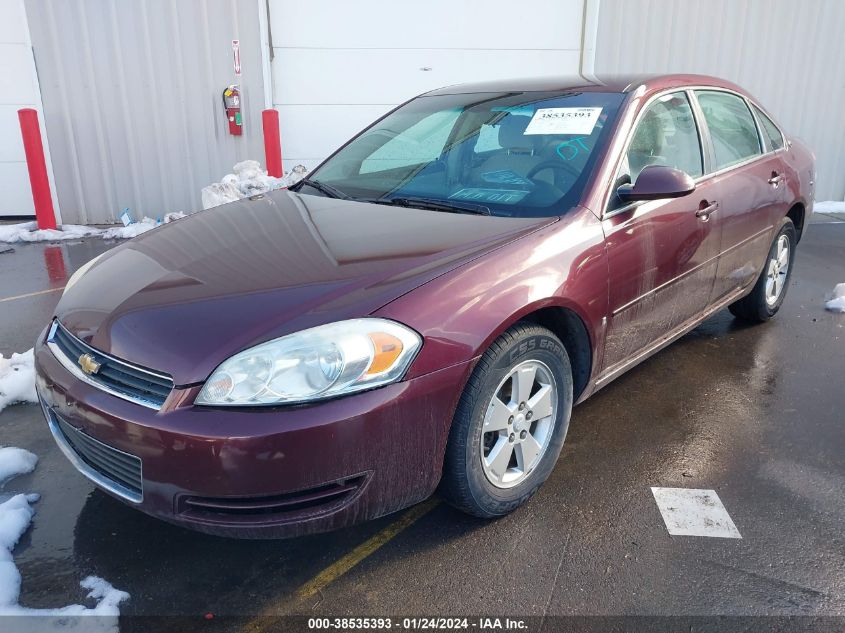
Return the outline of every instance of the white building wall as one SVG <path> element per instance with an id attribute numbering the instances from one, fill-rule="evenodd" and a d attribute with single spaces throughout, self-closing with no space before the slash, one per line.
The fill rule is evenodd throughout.
<path id="1" fill-rule="evenodd" d="M 311 168 L 356 133 L 396 105 L 422 92 L 454 83 L 516 77 L 577 75 L 579 70 L 584 0 L 534 0 L 522 4 L 507 0 L 428 0 L 422 3 L 391 0 L 316 0 L 305 7 L 296 0 L 270 0 L 269 8 L 274 58 L 272 64 L 273 104 L 279 110 L 283 154 L 286 170 L 300 162 Z"/>
<path id="2" fill-rule="evenodd" d="M 774 115 L 788 133 L 802 138 L 817 154 L 817 200 L 845 198 L 845 14 L 845 1 L 836 0 L 600 0 L 595 66 L 598 73 L 692 72 L 716 75 L 733 81 L 747 89 Z"/>
<path id="3" fill-rule="evenodd" d="M 0 77 L 2 81 L 0 93 L 0 218 L 12 216 L 34 215 L 34 208 L 17 113 L 20 108 L 34 108 L 38 110 L 42 129 L 42 138 L 46 141 L 40 93 L 36 75 L 25 10 L 23 0 L 0 0 Z M 50 169 L 49 152 L 45 145 L 45 154 Z M 54 190 L 54 207 L 57 207 Z"/>

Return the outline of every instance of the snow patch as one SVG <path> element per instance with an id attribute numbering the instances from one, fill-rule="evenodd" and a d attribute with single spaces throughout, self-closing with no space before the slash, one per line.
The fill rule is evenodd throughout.
<path id="1" fill-rule="evenodd" d="M 17 494 L 0 505 L 0 614 L 4 614 L 9 607 L 17 604 L 20 590 L 21 576 L 14 563 L 11 551 L 28 527 L 35 512 L 25 494 Z"/>
<path id="2" fill-rule="evenodd" d="M 126 239 L 135 237 L 165 223 L 184 217 L 183 213 L 169 213 L 162 218 L 156 219 L 145 217 L 139 221 L 127 225 L 103 229 L 95 227 L 64 224 L 58 229 L 38 230 L 36 222 L 31 222 L 9 225 L 0 225 L 0 241 L 9 243 L 22 242 L 59 241 L 78 239 L 86 237 L 98 237 L 104 239 Z"/>
<path id="3" fill-rule="evenodd" d="M 0 241 L 9 243 L 22 242 L 55 241 L 77 239 L 98 234 L 101 230 L 96 228 L 77 225 L 62 225 L 60 229 L 51 229 L 39 230 L 35 221 L 9 225 L 0 225 Z"/>
<path id="4" fill-rule="evenodd" d="M 14 447 L 0 447 L 0 486 L 8 480 L 18 475 L 32 472 L 34 470 L 38 460 L 37 456 L 26 450 Z"/>
<path id="5" fill-rule="evenodd" d="M 845 213 L 845 201 L 825 201 L 814 203 L 813 212 L 824 213 Z"/>
<path id="6" fill-rule="evenodd" d="M 19 354 L 14 352 L 8 360 L 0 353 L 0 413 L 7 405 L 17 402 L 24 402 L 37 403 L 35 388 L 34 355 L 32 348 L 26 352 Z"/>
<path id="7" fill-rule="evenodd" d="M 39 499 L 38 494 L 17 494 L 0 504 L 0 616 L 39 616 L 32 620 L 21 620 L 22 630 L 69 630 L 77 629 L 88 631 L 118 631 L 119 604 L 129 598 L 129 594 L 116 589 L 109 583 L 101 578 L 88 576 L 79 583 L 82 588 L 88 590 L 87 597 L 97 602 L 92 608 L 77 604 L 54 609 L 31 609 L 18 604 L 21 585 L 21 575 L 13 560 L 12 551 L 31 523 L 35 512 L 33 506 Z M 0 450 L 0 468 L 7 466 L 13 475 L 31 471 L 37 461 L 36 456 L 21 449 L 7 447 Z M 82 621 L 71 619 L 76 616 L 105 616 Z"/>
<path id="8" fill-rule="evenodd" d="M 841 312 L 845 313 L 845 283 L 840 283 L 835 286 L 831 298 L 826 302 L 825 307 L 828 310 L 836 312 Z"/>
<path id="9" fill-rule="evenodd" d="M 145 217 L 139 221 L 124 226 L 114 227 L 103 230 L 101 237 L 104 239 L 128 239 L 136 237 L 156 227 L 170 222 L 174 220 L 186 217 L 183 213 L 174 212 L 165 215 L 163 218 L 155 220 L 149 217 Z"/>
<path id="10" fill-rule="evenodd" d="M 207 209 L 272 190 L 291 186 L 307 175 L 307 169 L 302 165 L 297 165 L 285 176 L 281 178 L 270 176 L 261 167 L 259 162 L 254 160 L 245 160 L 234 165 L 232 173 L 225 176 L 218 182 L 212 184 L 202 189 L 202 201 L 203 209 Z"/>
<path id="11" fill-rule="evenodd" d="M 225 176 L 220 181 L 203 188 L 201 194 L 203 210 L 265 192 L 291 186 L 306 176 L 309 171 L 302 165 L 296 165 L 285 177 L 277 178 L 268 175 L 256 160 L 245 160 L 234 165 L 232 173 Z M 146 217 L 126 225 L 104 229 L 86 226 L 66 224 L 55 230 L 39 230 L 35 221 L 8 225 L 0 225 L 0 242 L 10 243 L 72 240 L 88 237 L 97 237 L 108 240 L 133 238 L 158 226 L 186 216 L 182 213 L 170 213 L 158 219 Z"/>

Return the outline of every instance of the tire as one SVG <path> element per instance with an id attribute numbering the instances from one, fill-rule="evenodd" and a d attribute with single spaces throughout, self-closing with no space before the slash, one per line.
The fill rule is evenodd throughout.
<path id="1" fill-rule="evenodd" d="M 729 310 L 736 318 L 753 323 L 761 323 L 769 320 L 777 313 L 783 303 L 794 266 L 794 259 L 797 236 L 792 220 L 786 219 L 773 241 L 766 259 L 766 262 L 754 287 L 748 295 L 730 305 Z M 784 260 L 782 249 L 784 243 L 788 249 Z M 775 292 L 773 297 L 772 284 L 773 275 Z"/>
<path id="2" fill-rule="evenodd" d="M 451 505 L 469 514 L 484 518 L 492 518 L 508 514 L 527 501 L 552 472 L 561 450 L 568 429 L 573 399 L 572 374 L 568 355 L 560 340 L 548 329 L 529 323 L 518 323 L 501 335 L 483 355 L 474 369 L 459 402 L 450 432 L 444 462 L 441 493 Z M 525 408 L 520 410 L 520 402 L 525 402 Z"/>

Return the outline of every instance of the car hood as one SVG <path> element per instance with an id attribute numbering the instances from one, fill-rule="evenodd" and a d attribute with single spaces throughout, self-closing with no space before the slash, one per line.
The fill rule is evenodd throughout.
<path id="1" fill-rule="evenodd" d="M 106 253 L 61 299 L 55 314 L 71 332 L 97 349 L 136 364 L 170 374 L 179 386 L 203 381 L 220 362 L 243 349 L 292 332 L 337 320 L 364 316 L 443 273 L 553 221 L 556 218 L 508 218 L 447 213 L 325 198 L 280 190 L 249 200 L 244 200 L 198 213 L 157 228 Z"/>

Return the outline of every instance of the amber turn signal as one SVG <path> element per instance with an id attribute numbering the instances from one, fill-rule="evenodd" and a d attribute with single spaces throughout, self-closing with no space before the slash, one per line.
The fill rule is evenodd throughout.
<path id="1" fill-rule="evenodd" d="M 375 352 L 372 362 L 366 373 L 369 375 L 378 374 L 390 368 L 395 362 L 400 355 L 403 349 L 402 341 L 398 338 L 389 334 L 381 332 L 375 332 L 368 335 L 373 344 Z"/>

